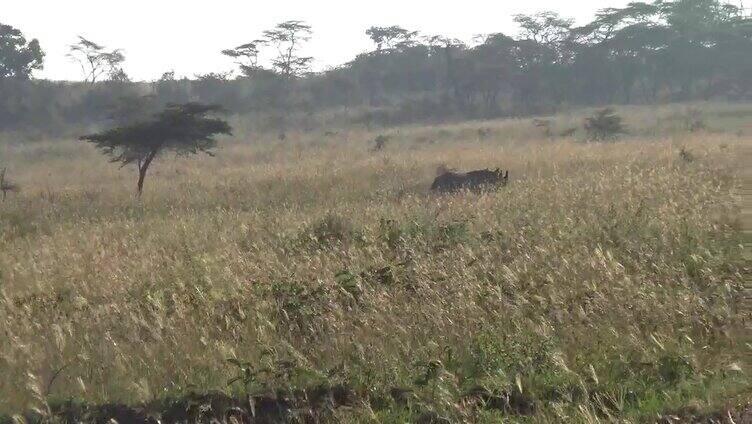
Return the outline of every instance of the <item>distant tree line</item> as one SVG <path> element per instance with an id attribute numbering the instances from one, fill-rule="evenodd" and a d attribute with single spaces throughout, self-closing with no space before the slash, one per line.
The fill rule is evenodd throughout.
<path id="1" fill-rule="evenodd" d="M 659 0 L 600 10 L 593 21 L 581 27 L 551 11 L 514 17 L 521 29 L 515 37 L 499 33 L 478 36 L 472 44 L 439 35 L 430 36 L 396 26 L 370 27 L 366 32 L 375 47 L 336 69 L 311 73 L 312 58 L 301 55 L 301 49 L 312 36 L 312 28 L 303 21 L 286 21 L 233 48 L 217 51 L 236 60 L 238 72 L 220 72 L 179 79 L 170 71 L 154 82 L 132 82 L 124 70 L 125 55 L 82 37 L 70 47 L 70 57 L 82 66 L 82 82 L 54 82 L 32 79 L 32 72 L 42 68 L 44 53 L 36 40 L 26 41 L 19 30 L 0 23 L 0 130 L 34 129 L 48 131 L 89 126 L 111 117 L 113 108 L 130 108 L 134 115 L 172 103 L 197 102 L 222 105 L 232 113 L 262 115 L 269 128 L 282 131 L 291 124 L 292 116 L 307 116 L 329 108 L 348 112 L 353 120 L 370 126 L 455 118 L 508 116 L 551 112 L 563 105 L 588 105 L 661 102 L 721 98 L 732 100 L 752 99 L 752 19 L 741 7 L 715 0 Z"/>

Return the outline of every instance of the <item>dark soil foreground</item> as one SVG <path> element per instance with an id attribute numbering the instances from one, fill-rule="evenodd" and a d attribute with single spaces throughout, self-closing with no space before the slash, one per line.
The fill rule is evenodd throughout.
<path id="1" fill-rule="evenodd" d="M 431 412 L 422 412 L 411 403 L 411 391 L 397 388 L 392 389 L 388 399 L 364 401 L 362 396 L 345 386 L 321 387 L 290 393 L 280 392 L 267 396 L 255 396 L 246 398 L 232 397 L 220 392 L 201 394 L 190 394 L 184 397 L 134 406 L 119 404 L 108 404 L 92 406 L 70 401 L 50 406 L 48 413 L 30 412 L 22 416 L 27 424 L 66 423 L 126 424 L 219 423 L 226 424 L 279 423 L 316 423 L 334 421 L 334 412 L 341 407 L 367 407 L 374 411 L 390 408 L 403 408 L 411 410 L 415 422 L 420 424 L 445 423 L 450 422 Z M 521 418 L 535 413 L 534 403 L 519 393 L 494 394 L 481 389 L 469 391 L 462 402 L 464 406 L 497 411 L 505 415 Z M 654 422 L 660 424 L 688 423 L 707 424 L 752 424 L 752 403 L 734 408 L 729 408 L 709 414 L 687 407 L 658 417 Z M 20 417 L 13 418 L 0 416 L 0 424 L 18 423 Z"/>

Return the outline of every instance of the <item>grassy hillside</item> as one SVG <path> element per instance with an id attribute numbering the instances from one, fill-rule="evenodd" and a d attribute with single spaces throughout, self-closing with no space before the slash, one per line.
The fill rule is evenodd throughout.
<path id="1" fill-rule="evenodd" d="M 155 405 L 190 392 L 222 391 L 234 398 L 287 399 L 292 406 L 285 417 L 291 421 L 312 414 L 324 421 L 496 422 L 500 419 L 541 422 L 649 421 L 676 411 L 714 411 L 752 401 L 750 333 L 743 325 L 751 316 L 742 306 L 743 275 L 748 275 L 740 217 L 742 165 L 752 143 L 752 109 L 740 106 L 706 105 L 698 128 L 690 125 L 695 114 L 685 107 L 621 109 L 632 134 L 614 143 L 585 143 L 579 130 L 567 138 L 557 135 L 581 123 L 582 112 L 552 117 L 552 137 L 527 119 L 394 129 L 383 152 L 370 151 L 376 133 L 291 134 L 285 142 L 242 136 L 224 142 L 215 158 L 160 158 L 147 181 L 143 198 L 135 201 L 136 171 L 115 166 L 86 144 L 70 141 L 0 146 L 0 164 L 23 190 L 0 204 L 0 416 L 36 408 L 42 416 L 64 401 Z M 491 193 L 438 196 L 427 193 L 437 167 L 443 164 L 457 168 L 500 167 L 510 170 L 510 186 Z M 305 413 L 306 397 L 314 387 L 337 387 L 331 404 Z"/>

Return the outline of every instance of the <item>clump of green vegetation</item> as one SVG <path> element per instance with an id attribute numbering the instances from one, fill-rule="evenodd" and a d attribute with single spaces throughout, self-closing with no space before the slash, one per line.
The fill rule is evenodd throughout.
<path id="1" fill-rule="evenodd" d="M 559 136 L 565 138 L 573 137 L 576 133 L 578 128 L 574 127 L 570 127 L 563 130 L 559 133 Z"/>
<path id="2" fill-rule="evenodd" d="M 464 220 L 454 220 L 447 223 L 439 224 L 436 230 L 436 248 L 441 250 L 452 247 L 456 245 L 464 242 L 469 239 L 469 232 L 467 226 L 467 222 Z"/>
<path id="3" fill-rule="evenodd" d="M 340 244 L 352 241 L 358 238 L 358 233 L 349 219 L 343 216 L 329 212 L 321 219 L 312 224 L 309 228 L 305 230 L 306 235 L 319 246 L 330 246 L 336 244 Z"/>
<path id="4" fill-rule="evenodd" d="M 479 139 L 484 140 L 490 137 L 492 133 L 492 129 L 483 127 L 477 129 L 477 134 Z"/>
<path id="5" fill-rule="evenodd" d="M 695 132 L 707 129 L 707 125 L 705 121 L 703 111 L 697 108 L 689 108 L 686 113 L 684 119 L 684 125 L 687 131 L 691 132 Z"/>
<path id="6" fill-rule="evenodd" d="M 374 145 L 373 150 L 376 151 L 381 151 L 386 147 L 387 143 L 391 140 L 391 136 L 388 136 L 383 134 L 379 134 L 374 140 Z"/>
<path id="7" fill-rule="evenodd" d="M 627 130 L 623 123 L 623 118 L 616 114 L 612 108 L 604 108 L 595 112 L 592 116 L 585 119 L 584 128 L 587 134 L 589 140 L 596 141 L 601 141 L 612 140 L 623 134 L 627 134 Z"/>
<path id="8" fill-rule="evenodd" d="M 688 149 L 686 147 L 682 147 L 679 153 L 680 158 L 685 162 L 690 163 L 695 161 L 695 155 Z"/>
<path id="9" fill-rule="evenodd" d="M 2 199 L 5 200 L 8 193 L 18 193 L 20 190 L 20 186 L 9 179 L 6 175 L 7 168 L 3 168 L 0 172 L 0 192 L 2 192 Z"/>
<path id="10" fill-rule="evenodd" d="M 549 119 L 534 119 L 533 122 L 534 126 L 541 129 L 545 138 L 551 138 L 553 134 L 553 122 Z"/>

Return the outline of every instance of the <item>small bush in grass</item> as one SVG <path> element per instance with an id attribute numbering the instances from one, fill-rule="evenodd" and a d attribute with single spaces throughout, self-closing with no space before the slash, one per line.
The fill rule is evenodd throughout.
<path id="1" fill-rule="evenodd" d="M 374 144 L 373 151 L 381 151 L 385 148 L 387 143 L 390 141 L 391 137 L 386 135 L 380 134 L 374 140 Z"/>
<path id="2" fill-rule="evenodd" d="M 402 230 L 397 222 L 391 219 L 384 219 L 382 218 L 379 225 L 380 237 L 386 244 L 391 250 L 395 250 L 399 247 L 402 242 L 403 233 Z"/>
<path id="3" fill-rule="evenodd" d="M 694 370 L 692 365 L 688 359 L 677 355 L 667 355 L 660 358 L 656 366 L 656 370 L 658 375 L 662 381 L 668 384 L 675 384 L 689 377 L 693 374 Z"/>
<path id="4" fill-rule="evenodd" d="M 705 130 L 707 127 L 703 116 L 703 112 L 699 109 L 695 108 L 689 108 L 684 118 L 684 124 L 687 131 L 691 132 L 695 132 Z"/>
<path id="5" fill-rule="evenodd" d="M 436 250 L 444 250 L 465 242 L 469 239 L 469 232 L 467 222 L 463 220 L 458 220 L 443 224 L 438 226 L 436 235 L 437 241 Z"/>
<path id="6" fill-rule="evenodd" d="M 478 138 L 482 140 L 488 138 L 489 138 L 493 131 L 489 128 L 480 128 L 477 130 L 478 136 Z"/>
<path id="7" fill-rule="evenodd" d="M 14 193 L 18 193 L 20 190 L 20 186 L 10 180 L 6 177 L 6 173 L 7 169 L 3 168 L 0 172 L 0 190 L 2 193 L 2 199 L 5 200 L 8 192 Z"/>
<path id="8" fill-rule="evenodd" d="M 623 123 L 623 118 L 614 113 L 613 109 L 609 108 L 597 110 L 594 115 L 585 119 L 584 128 L 587 134 L 589 140 L 596 141 L 601 141 L 612 140 L 623 134 L 627 134 L 627 130 Z"/>
<path id="9" fill-rule="evenodd" d="M 334 275 L 334 279 L 340 289 L 350 297 L 357 302 L 359 301 L 363 294 L 364 290 L 360 280 L 360 276 L 355 274 L 348 270 L 345 269 L 338 272 Z"/>
<path id="10" fill-rule="evenodd" d="M 276 305 L 276 319 L 285 324 L 288 329 L 300 336 L 313 336 L 322 330 L 326 324 L 326 317 L 331 305 L 329 292 L 325 286 L 319 282 L 315 281 L 282 280 L 272 283 L 271 293 Z"/>
<path id="11" fill-rule="evenodd" d="M 312 225 L 308 231 L 309 237 L 321 246 L 327 246 L 338 243 L 343 243 L 354 239 L 357 234 L 351 222 L 347 219 L 336 214 L 328 213 L 319 221 Z"/>
<path id="12" fill-rule="evenodd" d="M 480 377 L 490 375 L 505 375 L 510 381 L 517 375 L 539 375 L 551 373 L 555 371 L 554 358 L 555 346 L 553 341 L 529 331 L 513 335 L 504 335 L 494 331 L 486 330 L 479 333 L 476 337 L 469 341 L 471 361 L 471 375 Z"/>
<path id="13" fill-rule="evenodd" d="M 689 163 L 694 162 L 695 158 L 695 155 L 689 150 L 685 147 L 682 147 L 682 148 L 679 153 L 681 159 L 686 162 Z"/>
<path id="14" fill-rule="evenodd" d="M 549 119 L 534 119 L 533 123 L 535 127 L 540 128 L 543 132 L 544 136 L 547 138 L 551 138 L 553 135 L 553 122 Z"/>
<path id="15" fill-rule="evenodd" d="M 0 235 L 3 233 L 12 235 L 15 237 L 19 237 L 32 234 L 39 231 L 39 224 L 32 219 L 28 213 L 14 208 L 10 208 L 7 210 L 0 210 Z"/>

